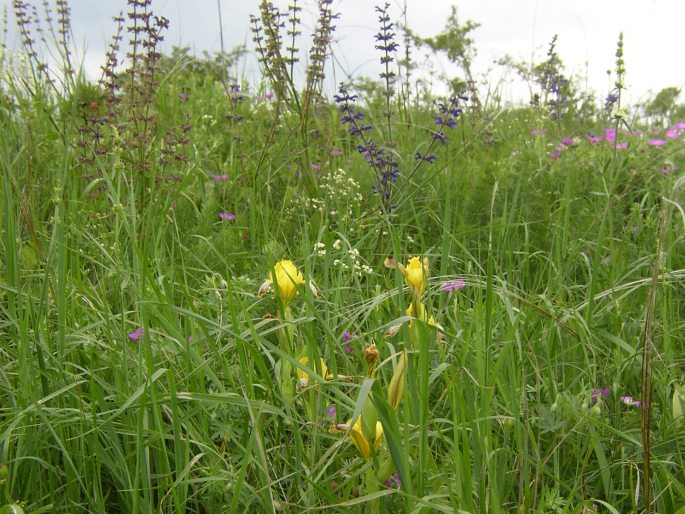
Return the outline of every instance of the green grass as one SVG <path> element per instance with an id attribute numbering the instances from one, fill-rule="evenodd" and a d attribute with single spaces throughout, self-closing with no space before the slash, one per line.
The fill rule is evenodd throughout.
<path id="1" fill-rule="evenodd" d="M 155 120 L 136 122 L 124 93 L 117 132 L 105 123 L 100 147 L 83 128 L 90 109 L 105 109 L 96 87 L 80 83 L 63 95 L 39 81 L 3 68 L 0 103 L 2 187 L 0 218 L 0 465 L 0 504 L 32 512 L 507 512 L 628 512 L 646 509 L 643 414 L 649 411 L 651 511 L 673 514 L 685 501 L 683 420 L 672 418 L 672 394 L 683 379 L 685 299 L 683 180 L 685 153 L 682 137 L 657 148 L 647 146 L 648 135 L 621 134 L 629 149 L 616 152 L 608 142 L 589 143 L 586 133 L 602 134 L 611 119 L 576 115 L 552 123 L 542 109 L 484 106 L 489 118 L 468 107 L 436 160 L 406 181 L 416 150 L 425 151 L 435 115 L 430 97 L 393 100 L 402 116 L 395 121 L 393 138 L 400 171 L 393 212 L 379 215 L 371 171 L 325 97 L 308 122 L 316 137 L 303 137 L 297 115 L 283 114 L 248 87 L 245 100 L 235 104 L 218 81 L 178 65 L 164 69 L 149 105 Z M 410 255 L 429 257 L 428 287 L 421 300 L 442 329 L 429 329 L 404 313 L 412 300 L 400 272 L 382 265 L 388 255 L 405 264 Z M 286 315 L 273 294 L 256 295 L 275 263 L 290 258 L 321 295 L 301 286 Z M 342 427 L 361 412 L 367 436 L 377 416 L 385 435 L 369 461 L 363 459 Z M 404 348 L 409 350 L 403 398 L 395 411 L 386 392 Z M 645 377 L 641 361 L 648 353 L 652 398 L 648 410 L 622 403 L 622 395 L 640 399 Z M 373 343 L 380 352 L 375 373 L 368 378 L 364 350 Z M 369 117 L 382 126 L 383 101 L 369 99 Z M 556 161 L 549 157 L 562 137 L 576 137 Z M 299 362 L 303 355 L 316 364 L 322 356 L 333 378 L 325 381 L 322 367 Z M 459 277 L 465 288 L 446 294 L 440 286 Z M 295 387 L 297 369 L 309 375 L 308 387 Z M 383 479 L 397 472 L 402 485 L 386 488 Z M 284 393 L 283 370 L 287 368 L 294 399 Z M 175 144 L 183 125 L 190 125 L 187 144 Z M 606 387 L 611 393 L 593 402 L 592 391 Z M 404 324 L 392 338 L 383 336 L 396 323 Z M 237 215 L 234 220 L 220 220 L 219 210 Z M 165 149 L 172 149 L 169 163 L 159 164 Z M 667 161 L 675 167 L 669 175 L 660 171 Z M 545 127 L 547 134 L 532 136 L 531 129 Z M 353 334 L 347 352 L 343 332 Z"/>

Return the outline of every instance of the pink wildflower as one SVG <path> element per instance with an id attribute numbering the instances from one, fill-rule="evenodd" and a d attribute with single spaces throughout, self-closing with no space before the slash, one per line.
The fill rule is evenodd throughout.
<path id="1" fill-rule="evenodd" d="M 441 286 L 441 290 L 444 292 L 452 292 L 457 291 L 465 287 L 465 280 L 457 279 L 446 283 Z"/>
<path id="2" fill-rule="evenodd" d="M 609 142 L 615 142 L 616 136 L 616 129 L 612 127 L 610 127 L 605 129 L 604 136 L 604 140 L 608 141 Z"/>
<path id="3" fill-rule="evenodd" d="M 678 138 L 679 134 L 679 131 L 674 127 L 670 127 L 665 133 L 665 137 L 669 139 L 674 139 Z"/>
<path id="4" fill-rule="evenodd" d="M 141 326 L 134 331 L 128 334 L 128 338 L 132 341 L 136 341 L 140 340 L 140 338 L 144 336 L 144 330 Z"/>
<path id="5" fill-rule="evenodd" d="M 221 220 L 231 221 L 236 219 L 236 215 L 234 214 L 229 213 L 226 211 L 221 211 L 217 214 Z"/>

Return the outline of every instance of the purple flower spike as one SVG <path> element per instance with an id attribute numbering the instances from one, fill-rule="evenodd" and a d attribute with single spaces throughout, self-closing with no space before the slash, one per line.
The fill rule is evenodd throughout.
<path id="1" fill-rule="evenodd" d="M 466 284 L 464 280 L 458 279 L 446 283 L 441 286 L 441 290 L 444 292 L 453 292 L 458 291 L 463 288 Z"/>
<path id="2" fill-rule="evenodd" d="M 132 341 L 136 341 L 140 340 L 140 338 L 144 336 L 144 330 L 141 326 L 134 331 L 128 334 L 128 338 Z"/>
<path id="3" fill-rule="evenodd" d="M 351 343 L 351 340 L 356 337 L 356 336 L 352 334 L 348 331 L 347 330 L 343 332 L 342 336 L 344 344 L 345 352 L 349 354 L 349 353 L 353 353 L 354 349 Z"/>
<path id="4" fill-rule="evenodd" d="M 602 389 L 594 389 L 591 394 L 592 403 L 594 403 L 599 399 L 603 397 L 606 397 L 610 395 L 611 391 L 610 387 L 606 386 L 608 387 L 606 387 Z"/>

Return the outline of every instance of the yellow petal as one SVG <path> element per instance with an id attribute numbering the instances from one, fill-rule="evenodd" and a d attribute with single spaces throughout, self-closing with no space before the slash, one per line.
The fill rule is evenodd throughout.
<path id="1" fill-rule="evenodd" d="M 327 365 L 322 357 L 320 360 L 320 370 L 321 374 L 326 380 L 330 380 L 332 378 L 332 374 L 328 370 Z M 296 373 L 299 380 L 308 381 L 309 377 L 308 373 L 297 367 Z M 304 366 L 307 366 L 309 361 L 306 355 L 299 358 L 298 362 Z"/>
<path id="2" fill-rule="evenodd" d="M 304 278 L 292 261 L 283 259 L 277 263 L 271 273 L 270 280 L 274 283 L 278 285 L 278 294 L 286 307 L 294 296 L 301 285 L 304 284 Z"/>
<path id="3" fill-rule="evenodd" d="M 371 452 L 369 443 L 364 436 L 362 429 L 361 415 L 360 415 L 350 430 L 349 435 L 355 445 L 363 458 L 368 461 L 371 457 Z M 377 420 L 376 425 L 376 433 L 374 441 L 374 449 L 377 451 L 380 445 L 383 435 L 383 428 L 381 423 Z M 349 426 L 352 420 L 349 420 L 347 424 Z"/>
<path id="4" fill-rule="evenodd" d="M 427 258 L 424 258 L 423 262 L 417 257 L 412 257 L 403 272 L 405 280 L 413 295 L 421 295 L 425 288 L 425 279 L 428 273 L 428 262 Z"/>

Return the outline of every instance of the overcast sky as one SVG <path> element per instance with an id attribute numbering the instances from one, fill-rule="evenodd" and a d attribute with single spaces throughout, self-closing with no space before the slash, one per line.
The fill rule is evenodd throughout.
<path id="1" fill-rule="evenodd" d="M 460 0 L 406 0 L 409 27 L 420 36 L 433 36 L 443 29 L 452 5 L 456 3 L 460 21 L 472 20 L 482 25 L 473 32 L 477 54 L 474 68 L 477 74 L 487 78 L 492 87 L 499 84 L 505 100 L 528 100 L 527 89 L 513 76 L 502 80 L 501 71 L 493 70 L 493 62 L 507 54 L 523 62 L 543 61 L 553 35 L 558 34 L 557 52 L 567 67 L 567 74 L 580 78 L 580 84 L 595 90 L 602 99 L 612 87 L 606 72 L 615 67 L 615 51 L 619 32 L 624 31 L 628 97 L 633 101 L 638 101 L 666 86 L 685 87 L 685 69 L 680 51 L 683 46 L 685 15 L 685 0 Z M 259 0 L 153 0 L 153 11 L 171 20 L 164 45 L 189 46 L 197 53 L 220 50 L 219 1 L 226 49 L 245 43 L 252 50 L 248 16 L 257 12 Z M 334 0 L 334 7 L 341 15 L 336 24 L 334 51 L 336 56 L 335 79 L 331 78 L 330 89 L 347 74 L 377 76 L 379 66 L 373 38 L 378 26 L 373 0 Z M 73 33 L 79 55 L 89 76 L 97 77 L 113 27 L 112 16 L 127 9 L 126 0 L 71 0 Z M 258 76 L 256 61 L 248 57 L 241 65 L 239 73 L 252 79 Z M 303 0 L 305 25 L 311 30 L 316 0 Z M 399 18 L 405 0 L 390 0 L 393 19 Z M 432 58 L 431 64 L 436 72 L 450 71 L 443 60 Z M 10 48 L 17 48 L 17 38 L 10 33 L 7 43 Z M 275 5 L 285 8 L 289 0 L 275 0 Z M 0 5 L 12 6 L 10 0 L 0 0 Z M 423 54 L 414 53 L 416 60 L 423 60 Z"/>

